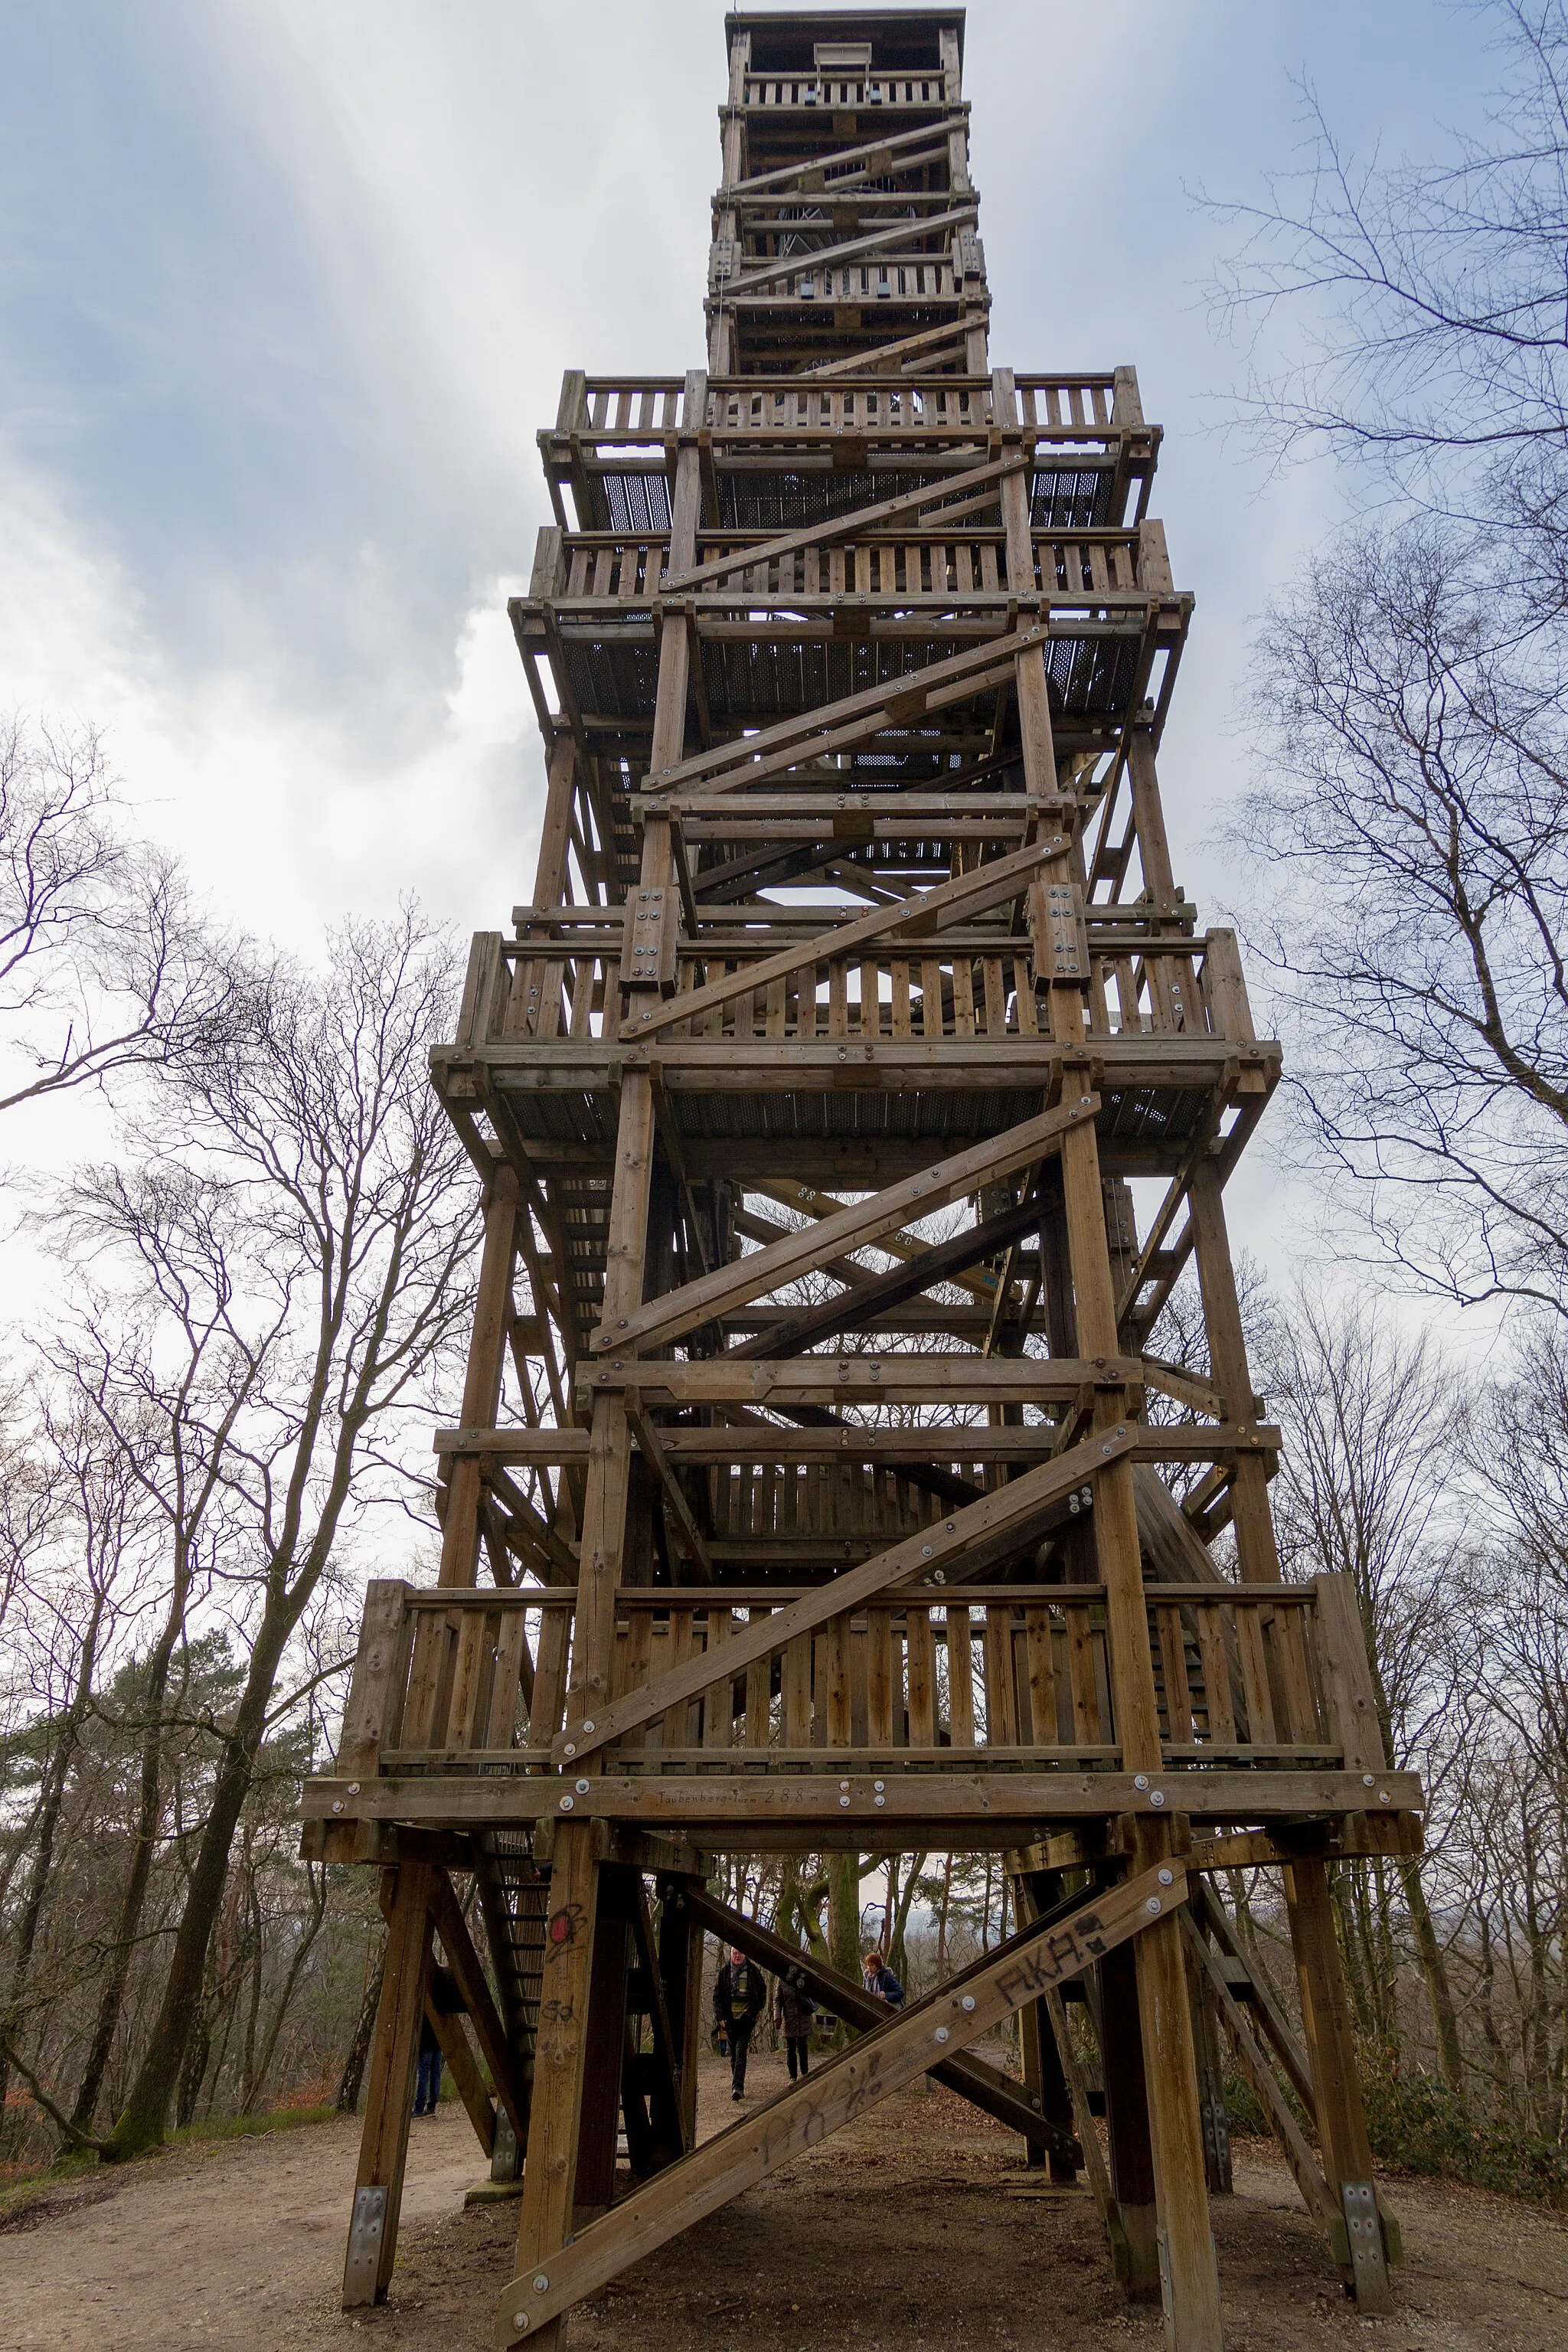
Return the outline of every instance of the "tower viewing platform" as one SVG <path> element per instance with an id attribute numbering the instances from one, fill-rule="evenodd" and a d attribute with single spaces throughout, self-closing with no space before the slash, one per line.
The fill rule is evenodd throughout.
<path id="1" fill-rule="evenodd" d="M 1206 926 L 1173 877 L 1157 768 L 1193 610 L 1152 509 L 1161 443 L 1130 365 L 1086 373 L 994 365 L 958 9 L 730 16 L 702 365 L 681 378 L 569 373 L 540 448 L 553 513 L 510 616 L 544 742 L 547 785 L 536 877 L 508 928 L 476 937 L 456 1029 L 432 1076 L 485 1189 L 485 1239 L 466 1383 L 442 1432 L 439 1581 L 373 1581 L 335 1769 L 306 1786 L 306 1852 L 380 1867 L 389 1937 L 345 2281 L 350 2304 L 380 2299 L 392 2272 L 414 2061 L 437 1945 L 467 2005 L 432 2019 L 495 2169 L 521 2179 L 516 2276 L 497 2282 L 497 2343 L 561 2343 L 572 2304 L 884 2095 L 930 2071 L 1018 2131 L 1030 2159 L 1092 2187 L 1126 2291 L 1163 2302 L 1175 2352 L 1220 2352 L 1220 2299 L 1206 2200 L 1230 2185 L 1220 2048 L 1246 2070 L 1362 2308 L 1385 2310 L 1398 2231 L 1373 2183 L 1326 1874 L 1335 1859 L 1419 1850 L 1423 1791 L 1384 1758 L 1356 1597 L 1341 1578 L 1282 1581 L 1268 1496 L 1281 1442 L 1251 1387 L 1223 1196 L 1279 1076 L 1279 1048 L 1256 1034 L 1234 933 Z M 1017 1932 L 898 2017 L 710 1894 L 710 1855 L 840 1850 L 1002 1853 Z M 698 2146 L 694 2120 L 705 1934 L 797 1975 L 853 2036 L 820 2071 Z M 1301 1994 L 1301 2032 L 1248 1973 L 1208 1879 L 1238 1867 L 1280 1870 Z M 1202 1310 L 1199 1358 L 1162 1353 L 1163 1310 L 1190 1268 Z M 1021 2080 L 971 2046 L 1016 2017 Z"/>

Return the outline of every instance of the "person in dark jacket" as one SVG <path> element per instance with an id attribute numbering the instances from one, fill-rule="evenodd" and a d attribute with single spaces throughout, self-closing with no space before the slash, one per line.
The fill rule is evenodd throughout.
<path id="1" fill-rule="evenodd" d="M 879 1949 L 874 1949 L 864 1955 L 863 1967 L 866 1990 L 883 2000 L 890 2010 L 901 2010 L 906 1999 L 904 1989 L 893 1972 L 885 1965 L 884 1957 Z"/>
<path id="2" fill-rule="evenodd" d="M 437 1965 L 432 1971 L 427 2000 L 422 2019 L 413 2114 L 416 2116 L 435 2116 L 439 2103 L 443 2064 L 441 2045 L 432 2020 L 432 2011 L 444 2016 L 461 2014 L 465 2005 L 455 1976 L 450 1969 Z"/>
<path id="3" fill-rule="evenodd" d="M 729 1959 L 719 1970 L 713 1995 L 713 2014 L 728 2042 L 731 2068 L 732 2099 L 739 2101 L 744 2096 L 747 2057 L 752 2032 L 766 2004 L 765 1982 L 761 1971 L 736 1948 L 732 1948 Z"/>
<path id="4" fill-rule="evenodd" d="M 814 1999 L 786 1974 L 779 1977 L 775 1990 L 774 2016 L 785 2038 L 789 2079 L 805 2078 L 808 2071 L 808 2046 L 811 2023 L 816 2007 Z"/>

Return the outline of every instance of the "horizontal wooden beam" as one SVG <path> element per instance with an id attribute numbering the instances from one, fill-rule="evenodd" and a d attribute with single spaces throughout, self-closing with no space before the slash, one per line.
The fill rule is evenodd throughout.
<path id="1" fill-rule="evenodd" d="M 868 1427 L 781 1433 L 767 1425 L 692 1430 L 663 1427 L 658 1435 L 670 1463 L 711 1465 L 752 1464 L 795 1467 L 825 1463 L 886 1467 L 931 1464 L 1034 1463 L 1050 1457 L 1057 1437 L 1056 1423 L 1041 1423 L 1016 1427 L 968 1426 L 933 1431 L 887 1431 Z M 527 1465 L 551 1465 L 587 1462 L 588 1432 L 580 1429 L 437 1430 L 432 1448 L 439 1455 L 473 1454 Z M 1208 1427 L 1140 1425 L 1132 1457 L 1142 1462 L 1190 1462 L 1238 1452 L 1277 1453 L 1284 1442 L 1278 1425 L 1218 1423 Z"/>
<path id="2" fill-rule="evenodd" d="M 1072 1401 L 1084 1385 L 1142 1386 L 1142 1365 L 1136 1357 L 986 1359 L 973 1354 L 864 1354 L 739 1363 L 728 1360 L 613 1360 L 579 1368 L 579 1393 L 585 1403 L 596 1391 L 626 1387 L 680 1405 L 739 1404 L 782 1409 L 808 1405 L 1043 1403 Z"/>
<path id="3" fill-rule="evenodd" d="M 954 1832 L 979 1831 L 982 1844 L 1027 1844 L 1052 1822 L 1131 1814 L 1261 1823 L 1272 1819 L 1425 1811 L 1423 1785 L 1415 1773 L 1390 1771 L 1367 1789 L 1363 1775 L 1327 1769 L 1290 1769 L 1174 1768 L 1159 1773 L 986 1771 L 973 1766 L 964 1771 L 903 1773 L 885 1768 L 879 1792 L 869 1775 L 741 1770 L 711 1774 L 588 1777 L 585 1790 L 568 1776 L 386 1775 L 356 1782 L 322 1777 L 306 1781 L 301 1809 L 306 1819 L 375 1818 L 461 1828 L 472 1822 L 591 1818 L 692 1833 L 735 1824 L 767 1852 L 773 1836 L 799 1827 L 816 1836 L 841 1823 L 863 1843 L 918 1822 L 940 1822 Z"/>

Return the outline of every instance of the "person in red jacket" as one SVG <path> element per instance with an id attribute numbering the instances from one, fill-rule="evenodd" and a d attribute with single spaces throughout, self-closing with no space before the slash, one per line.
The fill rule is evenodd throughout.
<path id="1" fill-rule="evenodd" d="M 746 2067 L 750 2040 L 756 2022 L 766 2005 L 766 1985 L 762 1972 L 736 1948 L 731 1948 L 730 1958 L 719 1970 L 713 1995 L 713 2014 L 728 2042 L 731 2068 L 732 2099 L 739 2101 L 744 2096 Z"/>

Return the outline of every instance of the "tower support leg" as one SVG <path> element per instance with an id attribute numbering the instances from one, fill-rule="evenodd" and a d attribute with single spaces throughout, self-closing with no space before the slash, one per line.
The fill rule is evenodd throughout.
<path id="1" fill-rule="evenodd" d="M 532 2291 L 535 2277 L 548 2283 L 551 2263 L 571 2235 L 588 2042 L 587 2021 L 596 1935 L 597 1876 L 591 1824 L 556 1823 L 552 1848 L 550 1910 L 546 1920 L 533 2085 L 518 2236 L 519 2294 Z M 561 2352 L 564 2322 L 557 2317 L 529 2338 L 548 2352 Z"/>
<path id="2" fill-rule="evenodd" d="M 409 2131 L 415 2070 L 432 1961 L 431 1867 L 409 1862 L 389 1875 L 395 1880 L 387 1904 L 387 1946 L 373 2048 L 343 2284 L 342 2307 L 350 2309 L 384 2302 L 392 2274 Z"/>
<path id="3" fill-rule="evenodd" d="M 1284 1874 L 1323 2168 L 1345 2217 L 1350 2261 L 1347 2284 L 1362 2311 L 1373 2315 L 1393 2309 L 1385 2242 L 1373 2179 L 1373 2161 L 1356 2063 L 1349 2001 L 1336 1936 L 1325 1864 L 1316 1856 L 1290 1864 Z"/>

